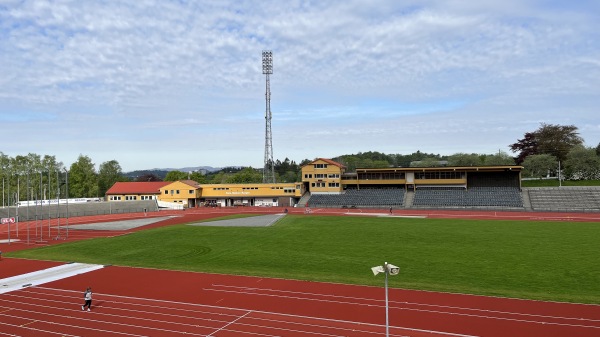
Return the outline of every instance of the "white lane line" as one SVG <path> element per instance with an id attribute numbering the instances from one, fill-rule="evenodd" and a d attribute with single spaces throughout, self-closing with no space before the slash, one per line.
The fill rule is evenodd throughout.
<path id="1" fill-rule="evenodd" d="M 211 285 L 217 288 L 238 289 L 239 293 L 246 294 L 270 296 L 279 296 L 283 298 L 300 299 L 320 301 L 328 301 L 309 296 L 328 298 L 332 298 L 331 303 L 344 303 L 371 306 L 380 306 L 384 299 L 378 299 L 325 294 L 293 291 L 251 287 L 235 286 L 216 284 Z M 389 303 L 399 305 L 410 305 L 435 308 L 459 310 L 508 315 L 553 319 L 572 320 L 577 321 L 600 322 L 600 319 L 573 317 L 558 316 L 506 311 L 477 308 L 445 305 L 390 300 Z M 375 304 L 361 303 L 357 303 L 343 300 L 355 300 L 369 302 L 375 302 Z M 216 289 L 204 288 L 204 290 L 215 291 L 223 291 Z M 285 295 L 272 295 L 267 292 L 276 293 L 280 293 Z M 296 296 L 288 296 L 284 294 L 298 295 Z M 298 297 L 303 295 L 310 297 Z M 261 290 L 266 293 L 260 293 Z"/>
<path id="2" fill-rule="evenodd" d="M 100 294 L 104 297 L 113 297 L 119 299 L 125 299 L 127 300 L 153 302 L 191 307 L 194 308 L 207 308 L 234 311 L 240 311 L 246 313 L 248 309 L 218 306 L 192 303 L 164 300 L 115 295 L 107 294 Z M 381 328 L 384 325 L 363 322 L 359 322 L 342 320 L 308 316 L 280 313 L 276 312 L 260 311 L 254 310 L 253 313 L 283 317 L 288 317 L 296 319 L 301 319 L 312 320 L 316 322 L 321 322 L 360 326 L 364 326 Z M 440 331 L 397 326 L 390 326 L 390 328 L 415 332 L 421 332 L 446 336 L 461 337 L 478 337 L 478 336 L 455 333 Z M 61 292 L 76 292 L 74 291 L 61 289 L 42 287 L 35 287 L 38 289 Z M 315 325 L 330 328 L 332 327 L 328 325 Z M 170 308 L 170 310 L 183 310 L 185 309 L 180 309 Z M 118 304 L 123 302 L 114 302 Z M 144 305 L 142 304 L 133 304 L 136 305 Z"/>
<path id="3" fill-rule="evenodd" d="M 76 263 L 70 263 L 29 273 L 6 278 L 0 280 L 0 294 L 9 292 L 21 289 L 25 287 L 35 286 L 46 283 L 89 272 L 103 268 L 103 265 Z"/>
<path id="4" fill-rule="evenodd" d="M 17 328 L 25 329 L 33 331 L 43 332 L 52 334 L 59 335 L 62 337 L 79 337 L 81 336 L 56 332 L 56 331 L 45 330 L 27 327 L 23 327 L 19 325 L 12 324 L 0 322 L 0 325 L 12 327 Z M 8 335 L 10 336 L 23 337 L 20 335 Z"/>
<path id="5" fill-rule="evenodd" d="M 227 327 L 233 324 L 242 319 L 251 313 L 253 311 L 249 311 L 244 314 L 240 316 L 239 316 L 234 320 L 230 322 L 229 322 L 222 327 L 214 331 L 207 336 L 208 337 L 210 337 L 219 332 L 219 331 L 226 330 Z"/>
<path id="6" fill-rule="evenodd" d="M 427 309 L 421 309 L 398 306 L 390 306 L 389 309 L 395 309 L 419 312 L 450 315 L 498 320 L 521 322 L 530 323 L 554 325 L 560 326 L 579 327 L 596 329 L 600 329 L 600 326 L 577 324 L 571 324 L 537 320 L 501 317 L 481 314 L 473 314 Z M 316 299 L 293 296 L 286 296 L 266 294 L 258 294 L 255 292 L 249 292 L 225 290 L 218 290 L 204 289 L 210 291 L 259 296 L 273 297 L 277 298 L 296 299 L 300 300 L 321 302 L 343 304 L 372 307 L 382 307 L 382 304 L 373 304 L 355 303 L 344 301 L 338 301 L 323 299 Z M 551 316 L 549 317 L 542 317 L 540 318 L 555 319 L 559 319 Z M 570 319 L 581 323 L 582 319 Z M 586 320 L 595 323 L 597 320 Z"/>

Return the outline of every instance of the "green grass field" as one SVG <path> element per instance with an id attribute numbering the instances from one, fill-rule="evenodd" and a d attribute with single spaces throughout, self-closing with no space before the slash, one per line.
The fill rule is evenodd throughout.
<path id="1" fill-rule="evenodd" d="M 272 227 L 257 228 L 237 227 L 203 227 L 178 225 L 143 231 L 119 237 L 88 240 L 10 253 L 6 256 L 51 260 L 70 261 L 208 272 L 383 286 L 383 275 L 374 276 L 370 268 L 386 261 L 401 266 L 401 275 L 389 277 L 390 287 L 394 287 L 585 303 L 600 303 L 600 223 L 503 221 L 499 220 L 471 220 L 312 216 L 288 215 Z"/>

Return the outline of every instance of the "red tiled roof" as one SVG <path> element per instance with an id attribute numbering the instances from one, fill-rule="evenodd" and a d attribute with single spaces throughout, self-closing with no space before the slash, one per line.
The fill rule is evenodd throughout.
<path id="1" fill-rule="evenodd" d="M 160 181 L 162 182 L 116 182 L 106 193 L 106 195 L 139 194 L 160 194 L 160 188 L 172 183 L 170 182 L 166 182 Z"/>

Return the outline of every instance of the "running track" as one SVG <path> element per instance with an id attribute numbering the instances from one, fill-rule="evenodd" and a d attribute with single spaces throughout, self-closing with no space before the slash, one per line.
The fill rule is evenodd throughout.
<path id="1" fill-rule="evenodd" d="M 96 271 L 0 295 L 0 336 L 211 336 L 218 337 L 241 336 L 311 336 L 315 337 L 336 336 L 385 336 L 385 306 L 383 288 L 260 278 L 108 266 Z M 600 306 L 519 300 L 455 294 L 389 289 L 390 307 L 390 336 L 488 336 L 492 337 L 547 336 L 600 336 Z M 0 278 L 16 275 L 57 265 L 53 262 L 12 259 L 4 259 L 0 264 Z M 183 217 L 165 221 L 161 225 L 186 221 L 192 218 L 222 215 L 226 210 L 215 210 L 209 214 L 206 209 L 186 213 Z M 87 284 L 95 288 L 93 312 L 81 312 L 82 293 Z M 549 214 L 554 217 L 561 216 L 579 221 L 581 215 Z M 544 218 L 544 214 L 534 214 L 535 218 Z M 78 231 L 71 231 L 72 236 L 79 235 Z M 12 247 L 27 245 L 13 243 Z"/>

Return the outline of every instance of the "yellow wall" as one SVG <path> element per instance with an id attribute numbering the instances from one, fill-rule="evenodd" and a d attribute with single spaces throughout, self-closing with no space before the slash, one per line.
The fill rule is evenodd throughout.
<path id="1" fill-rule="evenodd" d="M 201 185 L 200 198 L 238 198 L 265 197 L 278 197 L 282 196 L 297 197 L 301 196 L 301 191 L 296 187 L 302 187 L 298 184 L 294 183 L 287 183 L 265 184 L 260 183 L 258 184 L 211 184 Z"/>
<path id="2" fill-rule="evenodd" d="M 199 189 L 195 187 L 189 185 L 180 181 L 177 181 L 170 184 L 160 188 L 160 193 L 159 200 L 165 202 L 180 203 L 187 206 L 189 199 L 195 199 L 199 197 Z"/>
<path id="3" fill-rule="evenodd" d="M 302 181 L 308 184 L 308 189 L 313 193 L 340 193 L 343 188 L 341 182 L 341 176 L 343 172 L 342 168 L 320 159 L 318 159 L 302 167 Z"/>

